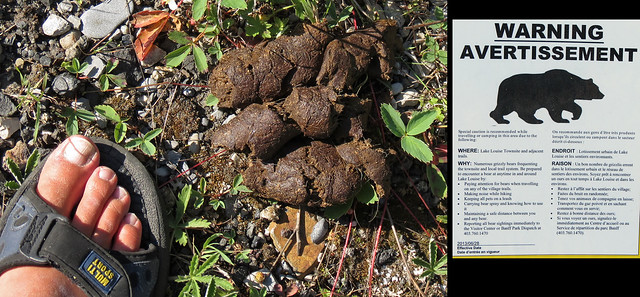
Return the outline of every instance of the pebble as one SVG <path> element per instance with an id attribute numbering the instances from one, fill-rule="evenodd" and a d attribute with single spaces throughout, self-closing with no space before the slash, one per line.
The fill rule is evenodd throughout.
<path id="1" fill-rule="evenodd" d="M 62 96 L 68 96 L 74 94 L 78 87 L 80 82 L 75 76 L 70 73 L 65 71 L 54 78 L 52 82 L 52 88 L 54 92 Z"/>
<path id="2" fill-rule="evenodd" d="M 0 117 L 0 138 L 5 139 L 7 139 L 12 136 L 15 132 L 21 129 L 21 126 L 19 118 L 13 117 L 4 118 L 6 117 Z"/>
<path id="3" fill-rule="evenodd" d="M 408 89 L 396 95 L 397 106 L 400 107 L 414 107 L 419 105 L 420 103 L 420 96 L 419 92 L 414 89 Z"/>
<path id="4" fill-rule="evenodd" d="M 90 56 L 88 56 L 84 61 L 84 62 L 88 63 L 87 67 L 83 73 L 86 76 L 91 78 L 95 78 L 97 79 L 103 71 L 106 65 L 104 61 L 98 57 L 94 55 Z"/>
<path id="5" fill-rule="evenodd" d="M 189 151 L 194 154 L 199 152 L 200 150 L 200 145 L 201 137 L 199 133 L 195 133 L 191 135 L 190 136 L 187 142 L 187 143 L 189 147 Z"/>
<path id="6" fill-rule="evenodd" d="M 325 238 L 328 233 L 329 229 L 329 225 L 325 218 L 321 218 L 314 226 L 312 231 L 310 235 L 310 237 L 313 243 L 318 244 L 322 242 Z"/>
<path id="7" fill-rule="evenodd" d="M 0 117 L 5 117 L 10 116 L 14 113 L 15 113 L 17 109 L 15 105 L 9 97 L 1 93 L 0 94 Z"/>
<path id="8" fill-rule="evenodd" d="M 48 36 L 53 36 L 51 37 L 59 36 L 65 33 L 71 29 L 71 25 L 68 21 L 61 17 L 55 14 L 51 14 L 44 22 L 42 26 L 43 33 Z"/>
<path id="9" fill-rule="evenodd" d="M 141 61 L 142 66 L 147 67 L 153 66 L 155 64 L 163 59 L 168 54 L 164 50 L 155 45 L 152 45 L 152 48 L 147 55 L 143 61 Z"/>
<path id="10" fill-rule="evenodd" d="M 78 40 L 80 38 L 81 34 L 79 31 L 75 30 L 71 30 L 59 39 L 60 46 L 65 50 L 70 48 L 75 45 L 75 44 Z"/>
<path id="11" fill-rule="evenodd" d="M 2 160 L 3 166 L 5 169 L 9 171 L 7 160 L 9 158 L 21 169 L 19 170 L 23 170 L 26 166 L 27 161 L 30 155 L 30 152 L 27 146 L 23 141 L 19 140 L 14 147 L 6 151 L 4 156 Z"/>
<path id="12" fill-rule="evenodd" d="M 391 84 L 391 89 L 393 97 L 394 96 L 399 94 L 403 89 L 404 88 L 402 83 L 398 82 Z"/>
<path id="13" fill-rule="evenodd" d="M 270 273 L 268 269 L 264 268 L 257 271 L 253 272 L 246 277 L 243 283 L 248 286 L 259 290 L 264 287 L 269 291 L 273 291 L 275 286 L 277 282 L 274 276 Z"/>
<path id="14" fill-rule="evenodd" d="M 270 205 L 264 209 L 260 212 L 260 218 L 270 221 L 277 221 L 279 218 L 278 212 L 278 208 L 274 205 Z"/>
<path id="15" fill-rule="evenodd" d="M 80 18 L 83 24 L 82 33 L 89 38 L 101 39 L 110 34 L 123 22 L 128 19 L 134 8 L 134 1 L 126 0 L 106 0 L 100 4 L 92 7 L 83 13 Z"/>

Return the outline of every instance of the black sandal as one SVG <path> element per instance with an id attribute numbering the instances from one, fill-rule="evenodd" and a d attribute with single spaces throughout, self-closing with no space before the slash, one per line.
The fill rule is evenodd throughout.
<path id="1" fill-rule="evenodd" d="M 52 266 L 63 272 L 67 276 L 90 296 L 165 296 L 168 268 L 168 239 L 166 234 L 162 208 L 153 182 L 145 168 L 133 155 L 117 144 L 106 140 L 92 138 L 99 150 L 101 156 L 100 165 L 109 167 L 115 171 L 118 177 L 118 184 L 127 190 L 131 197 L 130 211 L 136 214 L 143 226 L 141 245 L 141 250 L 133 253 L 109 251 L 102 248 L 71 225 L 69 219 L 57 213 L 36 194 L 35 188 L 45 160 L 41 160 L 39 164 L 33 172 L 23 183 L 6 208 L 0 220 L 0 274 L 10 268 L 27 265 Z"/>

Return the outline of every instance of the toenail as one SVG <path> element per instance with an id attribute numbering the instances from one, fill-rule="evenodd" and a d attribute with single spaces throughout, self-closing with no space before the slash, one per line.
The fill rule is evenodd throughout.
<path id="1" fill-rule="evenodd" d="M 107 167 L 100 167 L 99 170 L 98 174 L 101 180 L 102 179 L 108 181 L 112 180 L 114 178 L 115 174 L 115 172 Z"/>
<path id="2" fill-rule="evenodd" d="M 126 195 L 127 193 L 125 189 L 120 186 L 117 186 L 112 195 L 113 198 L 119 199 L 123 199 Z"/>
<path id="3" fill-rule="evenodd" d="M 122 223 L 134 226 L 138 223 L 139 219 L 137 217 L 134 213 L 127 213 L 123 218 Z"/>
<path id="4" fill-rule="evenodd" d="M 71 163 L 80 166 L 84 166 L 87 162 L 91 160 L 96 153 L 95 149 L 91 142 L 84 138 L 80 137 L 72 137 L 68 139 L 68 143 L 65 147 L 63 153 L 64 158 Z"/>

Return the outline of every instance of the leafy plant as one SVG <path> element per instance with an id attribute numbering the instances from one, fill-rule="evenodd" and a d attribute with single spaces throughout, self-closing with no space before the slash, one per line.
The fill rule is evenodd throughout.
<path id="1" fill-rule="evenodd" d="M 249 293 L 249 297 L 263 297 L 267 296 L 267 292 L 268 292 L 266 287 L 263 287 L 259 289 L 257 289 L 253 287 L 251 287 Z"/>
<path id="2" fill-rule="evenodd" d="M 199 228 L 197 229 L 208 228 L 212 223 L 204 219 L 195 218 L 183 223 L 182 221 L 188 205 L 192 197 L 194 196 L 191 185 L 185 185 L 178 195 L 178 199 L 176 203 L 176 211 L 174 220 L 169 222 L 169 227 L 172 228 L 172 238 L 181 245 L 185 246 L 189 240 L 185 229 L 192 229 Z"/>
<path id="3" fill-rule="evenodd" d="M 27 160 L 25 168 L 24 173 L 21 172 L 18 165 L 10 158 L 6 158 L 9 169 L 15 180 L 13 181 L 6 181 L 4 185 L 9 189 L 16 190 L 21 186 L 25 179 L 33 170 L 38 164 L 40 159 L 40 155 L 38 150 L 34 149 Z"/>
<path id="4" fill-rule="evenodd" d="M 39 132 L 41 113 L 42 106 L 41 101 L 44 95 L 44 91 L 40 90 L 36 91 L 37 88 L 42 87 L 42 89 L 46 88 L 48 79 L 48 75 L 46 72 L 43 77 L 35 86 L 31 86 L 31 82 L 21 73 L 18 67 L 15 68 L 19 75 L 22 89 L 26 91 L 26 95 L 19 96 L 20 102 L 18 106 L 19 107 L 26 105 L 35 105 L 35 114 L 34 119 L 35 121 L 33 138 L 37 138 Z"/>
<path id="5" fill-rule="evenodd" d="M 447 196 L 447 187 L 445 179 L 440 169 L 436 166 L 438 157 L 434 163 L 434 155 L 430 147 L 424 142 L 415 136 L 426 132 L 431 126 L 434 121 L 440 114 L 440 109 L 433 109 L 414 113 L 406 126 L 401 118 L 400 113 L 388 104 L 382 104 L 381 109 L 381 115 L 388 129 L 396 136 L 401 138 L 401 145 L 402 149 L 415 158 L 427 164 L 427 176 L 432 193 L 436 196 L 442 198 Z"/>
<path id="6" fill-rule="evenodd" d="M 212 241 L 221 235 L 219 232 L 209 237 L 204 243 L 201 251 L 196 250 L 190 262 L 188 275 L 181 275 L 177 277 L 176 282 L 185 284 L 178 296 L 227 296 L 234 293 L 235 288 L 232 282 L 224 278 L 208 274 L 206 273 L 215 266 L 220 258 L 233 265 L 231 259 L 223 252 L 213 246 Z M 206 287 L 203 295 L 201 291 L 201 285 Z"/>
<path id="7" fill-rule="evenodd" d="M 83 109 L 79 109 L 70 107 L 65 107 L 60 115 L 68 119 L 65 124 L 66 131 L 68 136 L 75 135 L 79 133 L 79 129 L 78 118 L 85 121 L 90 122 L 95 120 L 95 115 L 91 112 Z"/>
<path id="8" fill-rule="evenodd" d="M 443 255 L 439 260 L 437 257 L 437 251 L 438 251 L 435 240 L 431 237 L 429 245 L 429 257 L 427 261 L 420 258 L 413 259 L 414 264 L 424 267 L 427 270 L 421 274 L 420 277 L 424 277 L 431 278 L 437 275 L 447 275 L 448 272 L 445 266 L 447 263 L 447 256 Z"/>
<path id="9" fill-rule="evenodd" d="M 365 184 L 357 194 L 344 204 L 334 205 L 325 208 L 325 217 L 332 219 L 337 219 L 348 212 L 348 211 L 352 206 L 354 199 L 366 205 L 372 204 L 378 202 L 379 198 L 373 186 L 369 183 L 365 183 Z"/>
<path id="10" fill-rule="evenodd" d="M 114 132 L 114 138 L 117 143 L 120 143 L 125 137 L 128 127 L 126 123 L 128 119 L 122 120 L 118 113 L 110 106 L 106 105 L 100 105 L 93 107 L 98 113 L 106 118 L 106 119 L 115 123 Z"/>
<path id="11" fill-rule="evenodd" d="M 144 136 L 133 139 L 125 144 L 124 147 L 129 149 L 135 148 L 139 146 L 144 153 L 148 155 L 155 155 L 156 151 L 156 146 L 150 141 L 162 133 L 162 128 L 157 128 L 146 133 Z"/>
<path id="12" fill-rule="evenodd" d="M 110 73 L 115 69 L 119 63 L 119 60 L 115 59 L 110 59 L 104 69 L 102 74 L 98 78 L 99 83 L 101 91 L 105 91 L 109 89 L 110 83 L 111 82 L 120 87 L 125 87 L 126 83 L 125 79 L 117 75 Z"/>
<path id="13" fill-rule="evenodd" d="M 381 115 L 388 129 L 396 136 L 401 138 L 401 147 L 408 153 L 415 158 L 427 164 L 431 162 L 433 158 L 433 153 L 426 143 L 415 137 L 415 135 L 419 135 L 427 130 L 439 114 L 439 110 L 432 110 L 415 113 L 406 126 L 402 120 L 399 112 L 390 105 L 388 104 L 382 104 L 381 109 Z"/>
<path id="14" fill-rule="evenodd" d="M 202 48 L 197 45 L 199 38 L 193 39 L 188 36 L 187 33 L 179 31 L 173 31 L 168 34 L 169 39 L 179 44 L 184 45 L 166 55 L 166 65 L 169 67 L 175 67 L 179 66 L 190 53 L 193 52 L 194 58 L 195 63 L 197 68 L 200 72 L 205 72 L 208 68 L 206 56 Z"/>
<path id="15" fill-rule="evenodd" d="M 239 174 L 234 177 L 234 178 L 230 192 L 231 195 L 237 195 L 240 193 L 247 193 L 254 192 L 244 185 L 242 185 L 243 179 L 243 175 Z"/>
<path id="16" fill-rule="evenodd" d="M 445 50 L 441 50 L 438 41 L 434 38 L 429 36 L 426 42 L 426 48 L 421 53 L 423 61 L 432 63 L 436 61 L 440 61 L 443 65 L 447 66 L 447 60 L 448 52 Z"/>
<path id="17" fill-rule="evenodd" d="M 83 62 L 81 65 L 77 58 L 74 58 L 70 61 L 65 61 L 61 63 L 61 66 L 66 69 L 70 73 L 78 75 L 80 73 L 84 72 L 88 66 L 88 62 Z"/>

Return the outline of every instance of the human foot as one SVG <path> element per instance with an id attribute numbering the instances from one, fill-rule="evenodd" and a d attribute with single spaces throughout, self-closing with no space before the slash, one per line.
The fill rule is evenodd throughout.
<path id="1" fill-rule="evenodd" d="M 131 201 L 129 193 L 118 185 L 116 173 L 108 167 L 100 166 L 100 154 L 95 144 L 88 138 L 81 136 L 71 136 L 57 147 L 50 155 L 42 169 L 36 189 L 39 197 L 57 212 L 70 219 L 71 225 L 106 250 L 114 250 L 124 252 L 136 252 L 140 247 L 142 224 L 135 214 L 128 212 Z M 85 296 L 84 292 L 59 270 L 48 266 L 20 266 L 8 270 L 0 276 L 0 296 Z"/>

